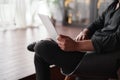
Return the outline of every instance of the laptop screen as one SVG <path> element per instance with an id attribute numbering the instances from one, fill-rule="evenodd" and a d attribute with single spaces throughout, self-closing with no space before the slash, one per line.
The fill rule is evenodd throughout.
<path id="1" fill-rule="evenodd" d="M 52 23 L 49 17 L 45 15 L 41 14 L 39 14 L 39 16 L 41 20 L 44 25 L 50 36 L 50 38 L 52 38 L 55 42 L 58 35 L 55 29 L 55 28 Z"/>

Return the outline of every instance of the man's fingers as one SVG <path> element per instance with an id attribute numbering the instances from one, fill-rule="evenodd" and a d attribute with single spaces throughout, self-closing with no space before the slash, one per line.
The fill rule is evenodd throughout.
<path id="1" fill-rule="evenodd" d="M 78 41 L 80 40 L 80 37 L 79 37 L 75 40 Z"/>
<path id="2" fill-rule="evenodd" d="M 82 36 L 82 40 L 85 40 L 85 36 Z"/>
<path id="3" fill-rule="evenodd" d="M 87 36 L 85 35 L 83 35 L 78 37 L 77 36 L 76 41 L 86 40 L 87 38 Z"/>
<path id="4" fill-rule="evenodd" d="M 75 39 L 75 41 L 78 41 L 79 40 L 79 36 L 78 35 Z"/>
<path id="5" fill-rule="evenodd" d="M 62 39 L 60 35 L 57 37 L 58 42 L 59 41 L 63 40 Z"/>
<path id="6" fill-rule="evenodd" d="M 65 43 L 57 40 L 57 44 L 61 46 L 65 45 L 63 44 Z"/>
<path id="7" fill-rule="evenodd" d="M 61 34 L 60 34 L 59 37 L 64 38 L 69 37 Z"/>
<path id="8" fill-rule="evenodd" d="M 77 36 L 75 40 L 78 41 L 82 40 L 82 36 L 78 36 L 78 38 Z"/>
<path id="9" fill-rule="evenodd" d="M 57 38 L 57 40 L 60 40 L 58 41 L 64 40 L 64 39 L 66 36 L 60 34 Z"/>
<path id="10" fill-rule="evenodd" d="M 64 50 L 64 44 L 61 42 L 57 41 L 59 47 L 63 50 Z"/>

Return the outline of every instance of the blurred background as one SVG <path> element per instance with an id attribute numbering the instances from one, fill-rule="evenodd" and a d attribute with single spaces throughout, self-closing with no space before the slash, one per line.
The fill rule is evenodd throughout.
<path id="1" fill-rule="evenodd" d="M 87 25 L 93 21 L 94 21 L 95 18 L 102 13 L 105 9 L 112 1 L 113 0 L 0 0 L 0 29 L 5 29 L 29 27 L 39 26 L 40 23 L 38 15 L 40 13 L 48 15 L 51 17 L 51 16 L 57 21 L 61 22 L 65 25 L 71 24 L 74 25 Z"/>

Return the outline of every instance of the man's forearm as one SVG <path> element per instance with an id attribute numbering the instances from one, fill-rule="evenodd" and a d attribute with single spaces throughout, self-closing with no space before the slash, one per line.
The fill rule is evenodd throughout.
<path id="1" fill-rule="evenodd" d="M 77 43 L 76 50 L 79 51 L 94 51 L 94 47 L 91 40 L 83 40 L 78 42 Z"/>

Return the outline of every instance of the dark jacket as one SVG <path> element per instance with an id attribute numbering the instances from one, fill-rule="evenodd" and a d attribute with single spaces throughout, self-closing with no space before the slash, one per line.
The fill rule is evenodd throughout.
<path id="1" fill-rule="evenodd" d="M 117 2 L 113 2 L 103 13 L 100 17 L 99 17 L 89 26 L 88 27 L 89 31 L 90 29 L 90 34 L 94 34 L 93 35 L 91 39 L 96 52 L 97 53 L 106 53 L 113 52 L 119 50 L 120 50 L 120 9 L 119 7 L 116 11 L 115 9 L 117 4 Z"/>

